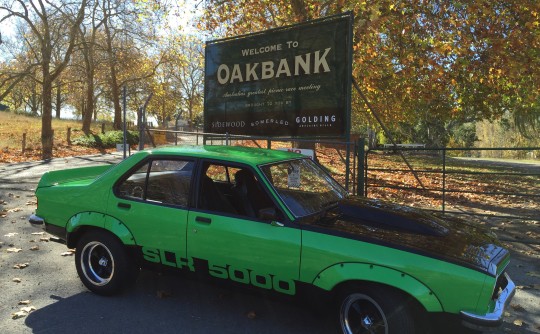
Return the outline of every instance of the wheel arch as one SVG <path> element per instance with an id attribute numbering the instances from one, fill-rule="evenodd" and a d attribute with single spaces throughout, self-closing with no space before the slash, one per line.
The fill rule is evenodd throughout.
<path id="1" fill-rule="evenodd" d="M 94 212 L 82 212 L 75 215 L 70 218 L 66 227 L 67 239 L 67 246 L 70 248 L 74 248 L 81 237 L 86 233 L 92 230 L 100 230 L 108 232 L 115 236 L 119 241 L 125 245 L 136 245 L 135 239 L 128 227 L 124 223 L 113 217 L 102 213 Z"/>
<path id="2" fill-rule="evenodd" d="M 347 289 L 351 289 L 358 286 L 367 287 L 372 286 L 387 287 L 412 298 L 419 307 L 429 312 L 443 312 L 443 307 L 436 295 L 424 284 L 414 277 L 398 270 L 378 265 L 366 263 L 340 263 L 329 267 L 319 273 L 312 282 L 313 285 L 330 292 L 333 295 L 337 295 Z"/>

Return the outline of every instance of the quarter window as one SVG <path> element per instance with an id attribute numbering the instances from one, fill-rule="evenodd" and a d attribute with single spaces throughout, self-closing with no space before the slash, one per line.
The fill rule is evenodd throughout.
<path id="1" fill-rule="evenodd" d="M 131 175 L 123 182 L 118 186 L 118 192 L 121 197 L 145 200 L 149 202 L 171 205 L 187 206 L 190 190 L 190 183 L 194 164 L 192 161 L 178 160 L 157 159 L 146 164 Z"/>

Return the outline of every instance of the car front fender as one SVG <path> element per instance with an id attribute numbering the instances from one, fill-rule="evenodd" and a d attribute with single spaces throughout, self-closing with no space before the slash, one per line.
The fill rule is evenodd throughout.
<path id="1" fill-rule="evenodd" d="M 354 281 L 365 281 L 390 286 L 399 289 L 412 296 L 429 312 L 441 312 L 443 309 L 440 302 L 436 296 L 430 289 L 417 279 L 403 272 L 390 268 L 373 264 L 365 263 L 351 263 L 350 262 L 336 264 L 325 269 L 316 276 L 312 283 L 315 286 L 327 291 L 331 291 L 337 286 L 342 283 Z"/>

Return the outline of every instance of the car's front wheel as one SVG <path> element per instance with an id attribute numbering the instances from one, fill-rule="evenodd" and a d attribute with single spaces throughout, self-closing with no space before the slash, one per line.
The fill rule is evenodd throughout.
<path id="1" fill-rule="evenodd" d="M 75 261 L 78 274 L 81 280 L 86 287 L 95 293 L 102 295 L 111 295 L 119 292 L 127 285 L 135 280 L 138 270 L 122 243 L 115 237 L 109 233 L 102 231 L 92 231 L 83 235 L 77 244 Z"/>
<path id="2" fill-rule="evenodd" d="M 339 322 L 341 330 L 345 334 L 369 333 L 372 334 L 416 333 L 414 321 L 414 313 L 402 295 L 388 288 L 378 287 L 370 287 L 369 289 L 355 288 L 349 289 L 340 295 L 339 310 Z"/>

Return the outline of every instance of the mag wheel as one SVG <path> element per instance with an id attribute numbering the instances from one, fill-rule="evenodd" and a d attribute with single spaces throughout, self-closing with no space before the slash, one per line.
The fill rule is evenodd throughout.
<path id="1" fill-rule="evenodd" d="M 406 307 L 405 299 L 400 295 L 390 290 L 379 288 L 373 288 L 368 291 L 356 290 L 347 292 L 341 295 L 339 309 L 339 322 L 341 330 L 345 334 L 350 334 L 367 333 L 374 334 L 415 333 L 414 319 L 412 310 Z"/>
<path id="2" fill-rule="evenodd" d="M 93 231 L 83 236 L 78 242 L 76 252 L 76 268 L 79 276 L 84 285 L 90 290 L 101 295 L 111 295 L 120 292 L 125 285 L 135 280 L 138 271 L 132 260 L 129 257 L 122 243 L 109 233 L 98 231 Z"/>

